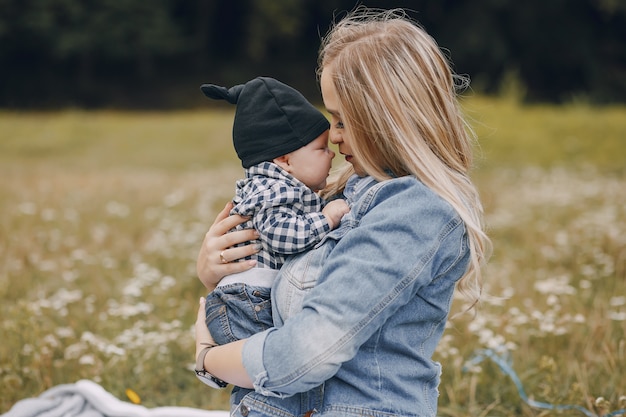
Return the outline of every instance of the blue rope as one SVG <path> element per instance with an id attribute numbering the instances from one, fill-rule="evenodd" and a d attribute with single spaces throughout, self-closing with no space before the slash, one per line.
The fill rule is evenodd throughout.
<path id="1" fill-rule="evenodd" d="M 476 352 L 474 358 L 467 362 L 463 370 L 467 371 L 470 366 L 476 365 L 486 359 L 491 359 L 494 363 L 498 365 L 502 372 L 509 376 L 517 388 L 519 395 L 523 401 L 531 407 L 535 408 L 551 410 L 577 410 L 589 417 L 598 417 L 599 416 L 587 409 L 577 405 L 557 405 L 533 400 L 529 399 L 518 376 L 512 368 L 510 359 L 507 351 L 503 350 L 501 354 L 491 349 L 483 349 Z M 611 417 L 621 415 L 626 413 L 626 409 L 620 409 L 604 415 L 600 417 Z"/>

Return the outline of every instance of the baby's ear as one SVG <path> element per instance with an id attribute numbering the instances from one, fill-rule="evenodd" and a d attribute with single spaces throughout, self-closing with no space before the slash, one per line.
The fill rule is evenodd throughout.
<path id="1" fill-rule="evenodd" d="M 278 157 L 274 159 L 273 160 L 272 162 L 277 165 L 284 170 L 290 173 L 289 154 L 286 154 Z"/>

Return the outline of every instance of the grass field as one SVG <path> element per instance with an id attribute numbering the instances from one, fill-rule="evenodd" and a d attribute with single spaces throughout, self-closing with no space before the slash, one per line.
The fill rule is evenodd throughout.
<path id="1" fill-rule="evenodd" d="M 125 389 L 136 391 L 145 406 L 179 405 L 208 408 L 226 408 L 228 392 L 209 390 L 192 376 L 193 338 L 192 327 L 198 299 L 204 292 L 195 275 L 195 259 L 201 240 L 216 213 L 230 197 L 241 170 L 230 143 L 231 112 L 212 111 L 146 113 L 65 111 L 46 113 L 0 113 L 0 321 L 3 341 L 0 345 L 0 414 L 6 411 L 19 399 L 36 396 L 51 386 L 87 378 L 96 381 L 116 397 L 127 400 Z M 443 365 L 439 416 L 507 416 L 582 415 L 580 411 L 545 411 L 525 405 L 511 379 L 491 360 L 473 363 L 477 350 L 490 349 L 506 356 L 531 399 L 553 404 L 573 404 L 603 415 L 626 405 L 626 113 L 626 107 L 594 108 L 581 104 L 562 107 L 539 106 L 523 107 L 510 100 L 473 97 L 463 103 L 480 138 L 475 178 L 483 196 L 494 253 L 486 272 L 486 295 L 476 318 L 463 316 L 451 322 L 436 356 Z"/>

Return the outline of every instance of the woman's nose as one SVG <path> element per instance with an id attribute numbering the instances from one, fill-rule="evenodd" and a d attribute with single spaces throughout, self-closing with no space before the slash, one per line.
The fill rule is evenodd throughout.
<path id="1" fill-rule="evenodd" d="M 329 152 L 331 156 L 331 159 L 335 159 L 333 158 L 337 155 L 336 154 L 333 150 L 329 149 Z"/>
<path id="2" fill-rule="evenodd" d="M 331 127 L 329 134 L 329 141 L 333 144 L 337 145 L 337 144 L 341 143 L 341 134 L 338 130 Z"/>

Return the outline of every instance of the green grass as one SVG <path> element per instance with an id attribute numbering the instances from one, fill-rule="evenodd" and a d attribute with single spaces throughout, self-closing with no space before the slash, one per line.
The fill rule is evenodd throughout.
<path id="1" fill-rule="evenodd" d="M 231 146 L 231 112 L 205 111 L 160 113 L 83 112 L 74 110 L 45 113 L 0 113 L 0 321 L 4 340 L 0 347 L 0 414 L 20 399 L 36 396 L 51 386 L 91 378 L 122 400 L 128 387 L 138 393 L 147 407 L 170 405 L 226 409 L 228 393 L 207 389 L 191 375 L 193 348 L 192 326 L 202 286 L 195 277 L 195 259 L 201 240 L 217 211 L 230 198 L 241 169 Z M 512 382 L 491 361 L 463 370 L 477 349 L 505 347 L 528 395 L 538 401 L 579 405 L 593 410 L 596 397 L 604 397 L 615 410 L 626 389 L 626 107 L 595 108 L 582 105 L 522 107 L 509 100 L 474 97 L 463 103 L 481 140 L 475 177 L 483 196 L 494 253 L 486 272 L 486 296 L 476 318 L 464 316 L 452 321 L 436 355 L 443 365 L 440 404 L 440 416 L 517 416 L 560 415 L 528 408 L 521 400 Z"/>

